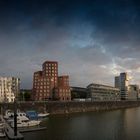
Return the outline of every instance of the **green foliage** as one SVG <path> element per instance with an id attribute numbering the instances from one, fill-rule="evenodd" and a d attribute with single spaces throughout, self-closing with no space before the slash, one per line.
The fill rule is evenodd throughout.
<path id="1" fill-rule="evenodd" d="M 86 93 L 84 92 L 71 92 L 71 97 L 72 99 L 77 98 L 86 98 Z"/>
<path id="2" fill-rule="evenodd" d="M 20 95 L 20 100 L 23 101 L 30 101 L 31 99 L 31 92 L 32 94 L 31 90 L 21 90 Z"/>

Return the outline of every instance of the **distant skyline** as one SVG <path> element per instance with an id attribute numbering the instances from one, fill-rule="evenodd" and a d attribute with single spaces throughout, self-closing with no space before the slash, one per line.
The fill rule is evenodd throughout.
<path id="1" fill-rule="evenodd" d="M 21 80 L 21 88 L 32 88 L 33 73 L 42 69 L 42 63 L 45 61 L 58 61 L 59 67 L 59 75 L 66 74 L 70 76 L 70 86 L 81 86 L 85 87 L 92 82 L 105 84 L 114 85 L 114 77 L 121 72 L 128 72 L 131 79 L 131 83 L 135 83 L 140 85 L 140 3 L 136 0 L 1 0 L 0 3 L 0 70 L 0 76 L 10 76 L 19 77 Z"/>

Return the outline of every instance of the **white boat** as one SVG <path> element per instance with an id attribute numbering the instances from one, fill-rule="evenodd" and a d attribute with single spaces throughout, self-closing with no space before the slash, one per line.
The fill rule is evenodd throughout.
<path id="1" fill-rule="evenodd" d="M 6 110 L 5 114 L 4 119 L 12 119 L 14 116 L 14 112 L 13 112 L 10 110 Z M 18 109 L 17 113 L 17 117 L 27 116 L 26 115 L 26 113 L 22 112 L 21 113 Z"/>
<path id="2" fill-rule="evenodd" d="M 30 120 L 41 120 L 45 118 L 48 118 L 46 117 L 50 114 L 46 112 L 47 113 L 38 113 L 34 110 L 30 110 L 32 111 L 28 111 L 27 110 L 26 115 Z"/>
<path id="3" fill-rule="evenodd" d="M 50 113 L 38 113 L 38 118 L 46 118 L 49 114 Z"/>
<path id="4" fill-rule="evenodd" d="M 17 114 L 17 127 L 27 127 L 39 125 L 41 121 L 37 120 L 30 120 L 28 119 L 30 118 L 26 117 L 26 113 L 22 112 L 21 113 L 18 109 Z M 4 118 L 7 119 L 8 122 L 11 123 L 11 126 L 14 127 L 14 114 L 11 110 L 7 110 L 5 114 Z"/>
<path id="5" fill-rule="evenodd" d="M 41 121 L 37 120 L 29 120 L 27 117 L 23 116 L 22 117 L 18 117 L 17 120 L 17 126 L 18 128 L 23 127 L 29 127 L 39 125 Z M 14 127 L 14 121 L 12 121 L 11 124 L 12 127 Z"/>

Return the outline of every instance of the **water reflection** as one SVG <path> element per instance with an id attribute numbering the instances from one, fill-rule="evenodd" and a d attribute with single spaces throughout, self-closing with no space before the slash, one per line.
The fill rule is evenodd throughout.
<path id="1" fill-rule="evenodd" d="M 140 138 L 140 132 L 139 134 L 140 126 L 140 107 L 138 108 L 134 108 L 119 110 L 104 112 L 100 112 L 82 113 L 64 116 L 65 115 L 52 116 L 42 124 L 47 126 L 47 130 L 37 132 L 27 133 L 24 134 L 25 138 L 25 140 L 73 140 L 123 140 L 139 140 Z"/>

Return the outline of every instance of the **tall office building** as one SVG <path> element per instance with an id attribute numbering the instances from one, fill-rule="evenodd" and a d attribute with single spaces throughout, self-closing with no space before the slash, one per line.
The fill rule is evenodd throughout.
<path id="1" fill-rule="evenodd" d="M 128 75 L 127 73 L 120 73 L 120 90 L 121 98 L 122 100 L 126 100 L 128 98 L 128 94 L 129 86 L 128 88 L 129 84 L 129 80 Z"/>
<path id="2" fill-rule="evenodd" d="M 39 71 L 34 73 L 33 84 L 33 92 L 32 96 L 33 100 L 71 100 L 70 96 L 70 92 L 69 91 L 69 96 L 67 93 L 67 89 L 69 89 L 69 77 L 67 76 L 62 76 L 63 78 L 61 79 L 63 79 L 60 83 L 60 78 L 58 76 L 58 62 L 54 61 L 47 61 L 43 63 L 42 67 L 42 71 Z M 67 78 L 67 86 L 62 85 L 65 84 L 66 80 Z M 63 91 L 63 94 L 60 94 L 60 91 Z M 68 95 L 68 97 L 66 96 Z M 64 97 L 61 97 L 62 96 Z"/>
<path id="3" fill-rule="evenodd" d="M 11 77 L 0 77 L 0 102 L 14 102 L 15 97 L 18 98 L 20 89 L 20 80 L 19 78 Z"/>
<path id="4" fill-rule="evenodd" d="M 128 74 L 124 72 L 125 73 L 120 73 L 120 75 L 115 77 L 115 87 L 120 89 L 120 96 L 122 100 L 124 100 L 128 99 L 128 95 L 129 85 L 129 81 Z"/>

